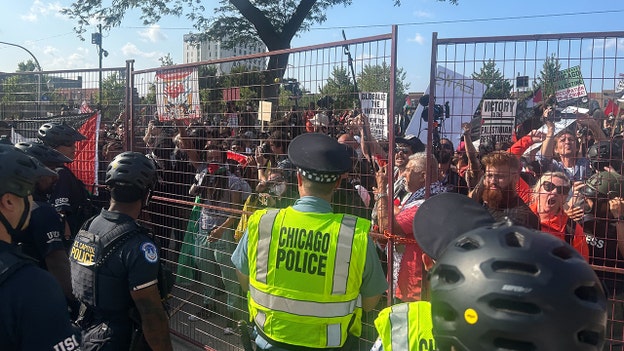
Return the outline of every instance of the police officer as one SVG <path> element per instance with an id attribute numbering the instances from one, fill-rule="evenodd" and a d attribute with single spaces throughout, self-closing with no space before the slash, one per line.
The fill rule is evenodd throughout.
<path id="1" fill-rule="evenodd" d="M 62 165 L 55 170 L 58 174 L 59 178 L 50 197 L 50 202 L 65 220 L 69 233 L 64 233 L 64 238 L 66 241 L 66 246 L 71 246 L 71 240 L 76 234 L 85 220 L 93 215 L 87 191 L 84 184 L 77 178 L 71 170 L 64 165 Z M 53 122 L 44 124 L 39 128 L 37 137 L 46 145 L 58 151 L 73 161 L 75 157 L 76 147 L 76 142 L 81 141 L 87 138 L 69 125 Z"/>
<path id="2" fill-rule="evenodd" d="M 158 286 L 159 266 L 159 256 L 157 247 L 145 228 L 141 227 L 136 220 L 147 203 L 156 180 L 156 169 L 154 163 L 142 154 L 134 152 L 124 152 L 114 158 L 107 168 L 105 183 L 110 188 L 111 200 L 109 209 L 102 209 L 100 214 L 92 220 L 86 222 L 76 238 L 70 252 L 73 291 L 84 307 L 79 320 L 83 331 L 83 347 L 87 350 L 134 350 L 137 345 L 131 344 L 131 340 L 147 343 L 152 350 L 172 350 L 167 315 L 162 304 Z M 144 338 L 142 342 L 141 331 Z"/>
<path id="3" fill-rule="evenodd" d="M 338 349 L 360 336 L 362 311 L 372 310 L 387 287 L 378 257 L 368 236 L 370 221 L 353 216 L 333 213 L 329 202 L 342 177 L 351 167 L 350 153 L 332 137 L 316 133 L 307 133 L 297 137 L 289 144 L 288 155 L 297 170 L 297 184 L 300 196 L 293 206 L 280 210 L 268 209 L 258 210 L 250 217 L 247 230 L 233 255 L 232 260 L 238 271 L 239 279 L 244 290 L 249 290 L 249 311 L 257 332 L 256 343 L 260 349 L 282 350 L 297 349 Z"/>
<path id="4" fill-rule="evenodd" d="M 32 202 L 31 195 L 38 177 L 53 176 L 53 172 L 37 161 L 11 145 L 1 144 L 0 149 L 0 231 L 0 350 L 79 350 L 79 343 L 72 330 L 63 292 L 55 279 L 47 272 L 37 267 L 31 259 L 19 252 L 17 246 L 11 244 L 15 236 L 29 225 Z"/>
<path id="5" fill-rule="evenodd" d="M 54 176 L 40 177 L 36 184 L 33 194 L 34 204 L 32 210 L 30 225 L 13 240 L 20 245 L 24 253 L 36 259 L 40 267 L 50 272 L 57 280 L 61 286 L 71 309 L 73 313 L 73 317 L 77 317 L 79 303 L 72 293 L 69 259 L 63 244 L 62 235 L 65 228 L 63 220 L 55 209 L 48 203 L 48 198 L 53 189 L 54 184 L 58 178 L 56 174 Z M 19 149 L 38 160 L 51 170 L 71 160 L 57 151 L 41 143 L 31 142 L 21 142 L 14 145 Z"/>

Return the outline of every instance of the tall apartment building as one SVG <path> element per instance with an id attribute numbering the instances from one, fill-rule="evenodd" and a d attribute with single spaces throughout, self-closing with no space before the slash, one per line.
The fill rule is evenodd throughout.
<path id="1" fill-rule="evenodd" d="M 194 40 L 195 34 L 185 34 L 183 38 L 183 63 L 190 63 L 202 61 L 207 61 L 231 57 L 247 55 L 266 52 L 266 46 L 260 42 L 255 45 L 246 46 L 241 45 L 230 49 L 222 47 L 221 41 L 211 41 L 207 40 L 197 43 Z M 243 62 L 237 61 L 221 63 L 217 64 L 217 74 L 225 74 L 229 73 L 234 65 L 241 64 L 245 64 L 248 68 L 261 70 L 265 68 L 266 64 L 266 59 L 260 58 L 258 59 L 248 60 Z"/>

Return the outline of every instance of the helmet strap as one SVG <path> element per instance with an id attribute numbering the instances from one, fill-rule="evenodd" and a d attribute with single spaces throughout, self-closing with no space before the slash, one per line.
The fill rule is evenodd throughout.
<path id="1" fill-rule="evenodd" d="M 13 227 L 2 213 L 0 213 L 0 222 L 3 224 L 11 238 L 16 238 L 21 231 L 21 229 L 24 225 L 27 219 L 28 215 L 30 211 L 30 202 L 27 197 L 23 197 L 24 205 L 24 210 L 16 227 Z"/>
<path id="2" fill-rule="evenodd" d="M 144 197 L 142 209 L 146 209 L 149 206 L 153 193 L 151 188 L 148 188 L 145 197 Z"/>

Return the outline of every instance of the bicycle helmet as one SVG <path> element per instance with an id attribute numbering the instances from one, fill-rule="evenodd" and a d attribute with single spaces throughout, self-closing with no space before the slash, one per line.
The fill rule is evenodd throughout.
<path id="1" fill-rule="evenodd" d="M 464 234 L 451 242 L 437 262 L 431 273 L 431 293 L 433 332 L 439 350 L 472 350 L 602 350 L 605 336 L 607 314 L 606 309 L 606 297 L 600 281 L 590 266 L 579 253 L 566 243 L 551 235 L 506 223 L 479 228 Z"/>
<path id="2" fill-rule="evenodd" d="M 595 174 L 585 181 L 585 186 L 579 191 L 584 195 L 588 197 L 602 199 L 612 199 L 616 197 L 622 197 L 624 193 L 624 177 L 614 172 L 603 171 Z"/>
<path id="3" fill-rule="evenodd" d="M 70 145 L 77 141 L 81 141 L 87 138 L 69 125 L 54 122 L 44 123 L 39 129 L 37 137 L 47 145 L 54 148 L 63 145 Z"/>
<path id="4" fill-rule="evenodd" d="M 42 143 L 34 142 L 21 142 L 16 144 L 15 143 L 15 147 L 23 151 L 27 154 L 37 159 L 42 163 L 47 166 L 55 166 L 59 164 L 67 163 L 73 160 L 62 154 L 51 147 L 46 145 Z"/>
<path id="5" fill-rule="evenodd" d="M 128 151 L 120 154 L 115 157 L 112 162 L 108 165 L 106 173 L 105 184 L 112 186 L 117 184 L 122 185 L 131 185 L 143 190 L 153 189 L 157 178 L 156 169 L 154 162 L 142 154 L 137 152 Z"/>
<path id="6" fill-rule="evenodd" d="M 620 170 L 622 159 L 622 152 L 621 145 L 617 142 L 613 142 L 609 140 L 603 140 L 595 143 L 587 150 L 587 158 L 590 160 L 592 168 L 599 172 L 604 170 L 605 167 L 611 166 L 618 171 Z"/>
<path id="7" fill-rule="evenodd" d="M 38 179 L 43 176 L 55 176 L 56 173 L 45 166 L 38 160 L 28 155 L 12 145 L 0 144 L 0 173 L 0 195 L 11 193 L 21 197 L 25 197 L 30 195 Z"/>

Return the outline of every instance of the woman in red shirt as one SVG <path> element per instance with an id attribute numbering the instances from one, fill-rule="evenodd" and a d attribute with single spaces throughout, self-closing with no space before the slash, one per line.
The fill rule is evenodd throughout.
<path id="1" fill-rule="evenodd" d="M 533 188 L 533 195 L 530 207 L 533 212 L 538 215 L 540 222 L 540 230 L 544 232 L 552 234 L 571 245 L 588 260 L 588 248 L 582 228 L 574 222 L 570 221 L 568 216 L 564 212 L 564 205 L 570 191 L 571 183 L 568 177 L 563 172 L 548 172 L 543 174 Z"/>

